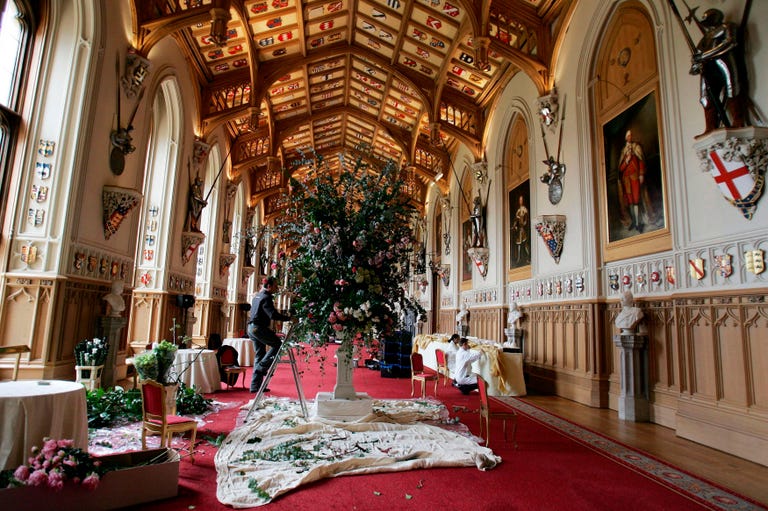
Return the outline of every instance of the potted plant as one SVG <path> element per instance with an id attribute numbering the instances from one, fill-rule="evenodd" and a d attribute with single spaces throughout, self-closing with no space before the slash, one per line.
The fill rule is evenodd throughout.
<path id="1" fill-rule="evenodd" d="M 163 340 L 150 350 L 139 354 L 134 357 L 134 364 L 141 379 L 145 380 L 150 379 L 156 381 L 165 385 L 178 383 L 175 380 L 171 381 L 170 370 L 173 364 L 176 352 L 178 348 L 173 344 L 165 340 Z"/>
<path id="2" fill-rule="evenodd" d="M 75 359 L 76 381 L 84 383 L 92 390 L 100 386 L 101 373 L 102 373 L 109 349 L 109 346 L 106 340 L 95 338 L 89 340 L 87 339 L 82 341 L 75 346 L 74 353 Z"/>
<path id="3" fill-rule="evenodd" d="M 166 386 L 167 406 L 168 410 L 175 412 L 176 408 L 176 392 L 178 388 L 178 381 L 171 377 L 171 368 L 173 364 L 178 347 L 170 342 L 164 340 L 159 343 L 151 350 L 139 354 L 134 357 L 134 364 L 137 372 L 142 380 L 153 380 Z"/>

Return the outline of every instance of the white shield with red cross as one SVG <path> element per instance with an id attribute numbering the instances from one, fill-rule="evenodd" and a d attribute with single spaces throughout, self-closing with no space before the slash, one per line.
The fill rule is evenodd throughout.
<path id="1" fill-rule="evenodd" d="M 723 149 L 715 149 L 708 154 L 712 164 L 711 172 L 720 190 L 729 201 L 741 200 L 752 192 L 755 186 L 755 181 L 751 175 L 747 166 L 741 159 L 729 160 L 725 158 Z"/>
<path id="2" fill-rule="evenodd" d="M 718 144 L 709 148 L 706 153 L 709 164 L 709 170 L 724 197 L 741 211 L 745 218 L 751 219 L 756 208 L 757 202 L 762 193 L 764 181 L 763 171 L 753 172 L 749 166 L 750 158 L 745 158 L 739 150 L 735 150 L 727 145 Z"/>

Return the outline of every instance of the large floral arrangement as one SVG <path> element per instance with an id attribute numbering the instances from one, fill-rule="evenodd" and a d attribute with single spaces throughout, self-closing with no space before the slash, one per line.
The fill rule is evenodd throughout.
<path id="1" fill-rule="evenodd" d="M 76 365 L 81 366 L 99 366 L 105 364 L 106 359 L 109 348 L 107 341 L 97 338 L 92 339 L 87 339 L 80 342 L 75 346 L 74 352 Z"/>
<path id="2" fill-rule="evenodd" d="M 323 345 L 329 338 L 360 339 L 367 345 L 382 335 L 387 335 L 401 326 L 401 320 L 409 310 L 424 311 L 407 293 L 413 243 L 410 225 L 414 210 L 402 188 L 398 168 L 390 161 L 378 169 L 370 168 L 359 159 L 349 169 L 341 155 L 341 170 L 333 173 L 319 155 L 314 155 L 308 172 L 302 180 L 292 179 L 288 214 L 279 227 L 289 251 L 288 271 L 289 287 L 295 294 L 292 306 L 299 321 L 295 328 L 297 339 Z"/>
<path id="3" fill-rule="evenodd" d="M 3 475 L 3 486 L 44 486 L 57 490 L 61 490 L 66 479 L 90 489 L 97 487 L 103 474 L 106 470 L 97 459 L 92 457 L 82 449 L 74 447 L 73 440 L 57 440 L 45 438 L 42 448 L 32 447 L 32 454 L 27 465 L 22 465 L 14 470 L 5 471 Z"/>

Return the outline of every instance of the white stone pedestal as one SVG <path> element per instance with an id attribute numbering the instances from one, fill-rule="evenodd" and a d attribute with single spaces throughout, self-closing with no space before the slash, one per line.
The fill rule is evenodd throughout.
<path id="1" fill-rule="evenodd" d="M 373 400 L 369 397 L 367 393 L 356 393 L 356 396 L 350 399 L 335 399 L 332 392 L 319 392 L 316 397 L 315 404 L 316 404 L 313 416 L 321 418 L 342 421 L 355 421 L 372 413 L 372 406 Z"/>
<path id="2" fill-rule="evenodd" d="M 614 345 L 620 349 L 620 366 L 621 392 L 618 402 L 619 419 L 640 422 L 645 422 L 649 420 L 649 404 L 646 393 L 647 379 L 647 362 L 644 348 L 647 342 L 647 335 L 639 334 L 623 329 L 621 334 L 613 336 Z"/>

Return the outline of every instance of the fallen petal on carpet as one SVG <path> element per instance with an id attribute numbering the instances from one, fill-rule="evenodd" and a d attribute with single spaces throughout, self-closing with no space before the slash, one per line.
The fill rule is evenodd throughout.
<path id="1" fill-rule="evenodd" d="M 425 400 L 375 400 L 372 414 L 354 422 L 340 422 L 303 418 L 298 401 L 274 398 L 264 400 L 254 412 L 254 419 L 232 431 L 215 456 L 217 475 L 217 497 L 220 502 L 238 508 L 265 505 L 278 496 L 309 482 L 342 475 L 402 471 L 430 467 L 475 466 L 481 470 L 491 469 L 502 461 L 491 450 L 478 444 L 476 438 L 461 432 L 453 425 L 453 431 L 439 424 L 448 414 L 440 402 Z"/>

